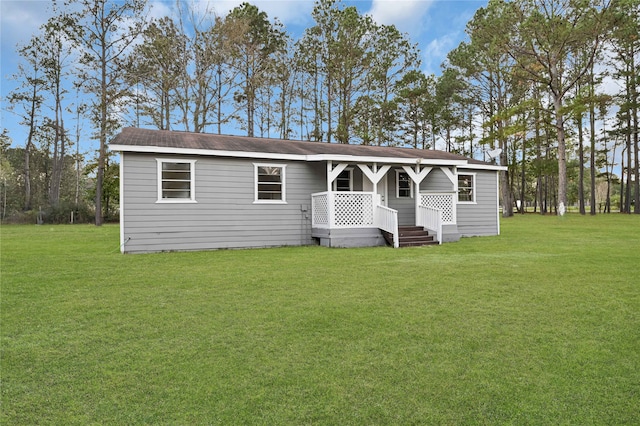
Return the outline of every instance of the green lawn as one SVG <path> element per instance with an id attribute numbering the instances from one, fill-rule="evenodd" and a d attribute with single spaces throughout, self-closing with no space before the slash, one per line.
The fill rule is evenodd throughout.
<path id="1" fill-rule="evenodd" d="M 139 255 L 120 255 L 117 226 L 1 226 L 1 424 L 380 424 L 576 424 L 639 424 L 640 412 L 640 216 L 544 217 L 530 215 L 502 221 L 502 236 L 464 239 L 457 243 L 421 248 L 332 249 L 316 247 Z"/>

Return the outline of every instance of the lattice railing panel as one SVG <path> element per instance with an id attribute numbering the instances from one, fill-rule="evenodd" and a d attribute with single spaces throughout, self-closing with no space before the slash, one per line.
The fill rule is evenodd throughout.
<path id="1" fill-rule="evenodd" d="M 447 224 L 456 224 L 455 200 L 453 192 L 452 194 L 421 194 L 421 205 L 438 209 L 442 212 L 442 223 Z"/>
<path id="2" fill-rule="evenodd" d="M 320 194 L 314 194 L 312 197 L 312 210 L 313 226 L 328 226 L 330 217 L 329 212 L 329 201 L 327 192 Z"/>
<path id="3" fill-rule="evenodd" d="M 374 215 L 373 194 L 369 193 L 355 193 L 345 192 L 343 193 L 337 192 L 333 193 L 334 201 L 334 225 L 338 227 L 352 227 L 373 226 L 374 222 Z"/>

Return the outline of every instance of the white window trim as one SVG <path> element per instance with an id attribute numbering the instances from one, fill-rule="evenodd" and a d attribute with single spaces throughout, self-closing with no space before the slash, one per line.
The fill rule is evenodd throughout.
<path id="1" fill-rule="evenodd" d="M 477 173 L 462 172 L 458 172 L 456 178 L 456 200 L 458 204 L 477 204 L 476 198 L 477 178 Z M 459 201 L 459 194 L 458 181 L 457 177 L 461 175 L 468 175 L 472 176 L 472 201 Z"/>
<path id="2" fill-rule="evenodd" d="M 191 203 L 197 203 L 196 199 L 195 174 L 195 164 L 197 160 L 191 160 L 179 158 L 156 158 L 157 164 L 157 199 L 156 203 L 178 204 Z M 162 163 L 190 163 L 190 199 L 173 198 L 169 199 L 162 197 Z"/>
<path id="3" fill-rule="evenodd" d="M 396 174 L 396 198 L 400 199 L 401 198 L 406 198 L 413 199 L 414 197 L 414 183 L 410 176 L 405 170 L 401 169 L 397 169 L 395 170 Z M 400 183 L 399 175 L 402 173 L 406 174 L 409 178 L 409 182 L 410 196 L 408 197 L 400 197 L 400 192 L 399 181 Z"/>
<path id="4" fill-rule="evenodd" d="M 254 167 L 254 204 L 287 204 L 286 199 L 286 164 L 262 163 L 253 163 Z M 277 167 L 281 169 L 282 200 L 270 200 L 258 199 L 258 167 Z"/>
<path id="5" fill-rule="evenodd" d="M 344 169 L 341 173 L 344 172 L 349 172 L 349 192 L 353 192 L 353 172 L 354 168 L 353 167 L 349 167 Z M 333 181 L 332 186 L 332 190 L 337 193 L 337 180 L 339 176 L 339 174 Z"/>

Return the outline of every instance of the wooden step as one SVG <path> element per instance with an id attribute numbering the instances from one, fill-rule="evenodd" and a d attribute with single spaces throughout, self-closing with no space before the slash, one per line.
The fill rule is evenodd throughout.
<path id="1" fill-rule="evenodd" d="M 398 228 L 399 239 L 399 247 L 421 246 L 426 245 L 434 245 L 438 243 L 430 233 L 419 226 L 402 226 Z M 387 243 L 393 246 L 393 234 L 383 231 L 382 232 Z"/>

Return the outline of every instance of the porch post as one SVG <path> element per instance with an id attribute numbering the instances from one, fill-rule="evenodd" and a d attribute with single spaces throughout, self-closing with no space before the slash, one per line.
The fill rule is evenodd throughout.
<path id="1" fill-rule="evenodd" d="M 419 191 L 421 180 L 414 179 L 415 191 L 414 190 L 415 204 L 415 210 L 414 221 L 417 225 L 420 212 L 419 213 L 420 199 L 420 189 Z M 420 175 L 420 165 L 418 162 L 415 167 L 415 171 L 416 175 Z"/>
<path id="2" fill-rule="evenodd" d="M 378 181 L 377 179 L 373 181 L 374 204 L 375 206 L 381 202 L 377 199 L 378 190 L 377 192 L 377 185 Z M 374 163 L 373 166 L 373 171 L 374 175 L 377 174 L 378 169 L 377 164 L 378 163 Z"/>
<path id="3" fill-rule="evenodd" d="M 415 171 L 409 166 L 403 166 L 403 168 L 415 184 L 415 189 L 414 193 L 415 201 L 415 214 L 416 222 L 419 214 L 420 198 L 420 194 L 419 190 L 420 184 L 426 177 L 431 171 L 434 167 L 424 167 L 421 171 L 421 164 L 419 159 L 415 166 Z"/>
<path id="4" fill-rule="evenodd" d="M 330 192 L 332 188 L 331 189 L 332 184 L 331 177 L 332 166 L 332 162 L 330 159 L 327 163 L 327 191 Z"/>

